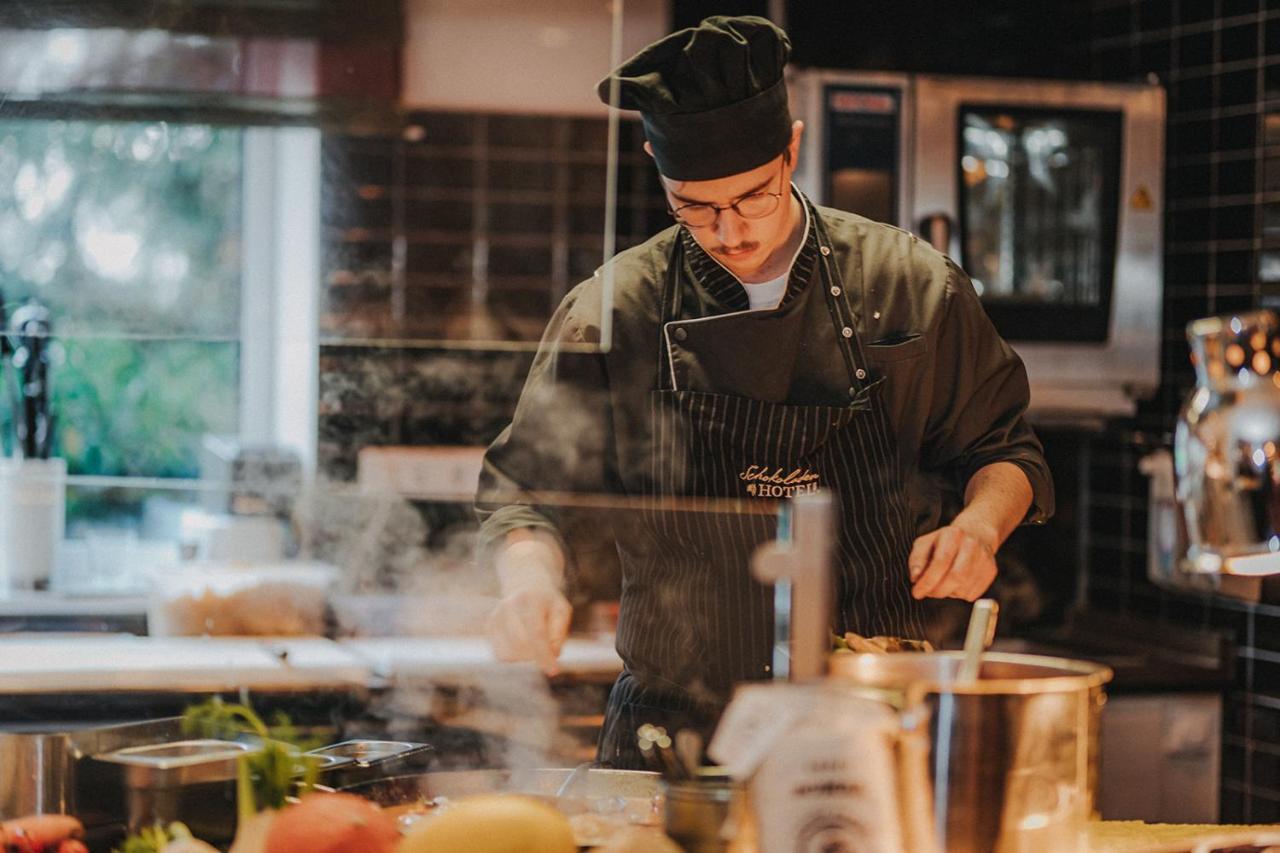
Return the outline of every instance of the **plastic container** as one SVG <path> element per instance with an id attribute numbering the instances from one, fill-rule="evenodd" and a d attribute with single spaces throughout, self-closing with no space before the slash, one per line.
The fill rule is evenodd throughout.
<path id="1" fill-rule="evenodd" d="M 325 634 L 329 591 L 337 577 L 337 568 L 325 563 L 297 561 L 273 563 L 239 563 L 201 562 L 182 564 L 173 571 L 158 574 L 153 578 L 148 605 L 148 631 L 153 636 L 233 635 L 238 636 L 316 636 Z"/>
<path id="2" fill-rule="evenodd" d="M 66 464 L 64 459 L 20 459 L 0 458 L 0 594 L 13 590 L 28 590 L 45 587 L 51 578 L 65 529 Z"/>

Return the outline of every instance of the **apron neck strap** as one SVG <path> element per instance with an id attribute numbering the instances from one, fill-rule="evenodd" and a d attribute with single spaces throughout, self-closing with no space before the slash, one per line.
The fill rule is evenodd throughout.
<path id="1" fill-rule="evenodd" d="M 832 320 L 836 324 L 837 339 L 845 350 L 846 362 L 850 374 L 849 379 L 855 389 L 870 385 L 871 380 L 867 369 L 868 363 L 860 336 L 857 332 L 857 314 L 854 310 L 840 270 L 834 261 L 834 249 L 824 222 L 818 211 L 809 205 L 809 218 L 815 230 L 819 251 L 818 265 L 814 276 L 818 281 L 811 280 L 805 285 L 810 287 L 816 284 L 825 290 L 829 299 L 828 304 Z M 668 251 L 659 306 L 657 345 L 657 364 L 660 390 L 670 390 L 670 366 L 665 327 L 667 322 L 679 318 L 682 298 L 681 273 L 685 264 L 685 256 L 682 237 L 677 230 Z M 845 337 L 842 330 L 847 327 L 853 330 L 853 335 Z M 802 203 L 808 205 L 808 200 L 802 197 Z"/>
<path id="2" fill-rule="evenodd" d="M 659 305 L 657 347 L 659 390 L 670 390 L 670 374 L 669 355 L 666 339 L 665 325 L 669 318 L 675 319 L 679 317 L 681 297 L 680 271 L 684 263 L 684 254 L 682 237 L 678 228 L 668 252 Z"/>

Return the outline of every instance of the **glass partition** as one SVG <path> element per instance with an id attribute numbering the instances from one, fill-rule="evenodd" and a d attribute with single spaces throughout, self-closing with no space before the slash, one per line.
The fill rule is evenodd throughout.
<path id="1" fill-rule="evenodd" d="M 735 675 L 773 676 L 774 590 L 751 575 L 753 548 L 773 538 L 785 498 L 813 490 L 819 474 L 754 457 L 726 476 L 736 494 L 717 498 L 696 478 L 655 498 L 647 412 L 613 405 L 623 392 L 647 400 L 659 340 L 628 341 L 635 357 L 616 357 L 612 271 L 601 263 L 672 225 L 639 124 L 597 104 L 594 87 L 614 64 L 667 31 L 665 1 L 368 0 L 355 6 L 310 0 L 147 4 L 85 3 L 11 4 L 0 12 L 0 288 L 4 301 L 0 436 L 0 818 L 76 807 L 110 850 L 126 821 L 184 820 L 207 841 L 225 845 L 236 826 L 232 814 L 130 811 L 148 802 L 98 758 L 170 740 L 254 734 L 176 725 L 174 717 L 197 707 L 204 725 L 220 712 L 205 699 L 251 704 L 292 749 L 356 750 L 347 739 L 430 744 L 429 754 L 394 755 L 376 766 L 325 765 L 320 782 L 335 788 L 456 769 L 552 771 L 523 792 L 554 796 L 574 766 L 593 757 L 623 649 L 636 660 L 664 642 L 674 683 L 708 705 L 727 700 L 733 678 L 704 678 L 708 659 L 733 659 Z M 487 625 L 503 592 L 474 507 L 487 448 L 503 435 L 523 397 L 520 436 L 489 469 L 484 509 L 538 514 L 563 544 L 572 627 L 552 674 L 533 661 L 497 659 Z M 725 553 L 685 548 L 724 572 L 673 574 L 660 558 L 624 581 L 619 565 L 692 540 L 690 531 L 717 523 L 742 534 Z M 592 334 L 539 343 L 557 306 L 580 281 L 600 292 Z M 578 811 L 606 826 L 653 819 L 653 777 L 643 795 L 594 792 Z M 83 774 L 49 779 L 9 756 L 50 754 L 35 732 L 96 729 L 59 742 Z M 427 33 L 444 31 L 467 49 L 453 65 L 424 69 Z M 492 102 L 496 80 L 538 77 L 536 105 Z M 640 595 L 666 622 L 619 621 L 620 597 Z M 159 725 L 103 734 L 106 721 Z M 747 617 L 731 621 L 718 605 L 731 597 Z M 214 809 L 235 802 L 235 775 L 217 798 Z M 826 436 L 827 417 L 790 434 Z M 691 440 L 670 451 L 700 454 Z"/>
<path id="2" fill-rule="evenodd" d="M 0 607 L 0 751 L 11 729 L 166 717 L 213 694 L 288 713 L 302 734 L 322 743 L 358 735 L 432 742 L 442 767 L 571 766 L 593 754 L 605 695 L 621 666 L 612 642 L 620 584 L 615 559 L 575 552 L 567 586 L 576 614 L 560 677 L 548 681 L 532 663 L 498 664 L 484 632 L 500 589 L 493 568 L 477 553 L 474 499 L 484 450 L 510 421 L 547 321 L 570 288 L 594 275 L 608 254 L 642 242 L 671 223 L 638 125 L 595 104 L 595 84 L 619 58 L 665 31 L 665 4 L 598 4 L 567 3 L 533 13 L 531 50 L 552 71 L 577 54 L 579 33 L 607 39 L 594 65 L 577 64 L 568 84 L 586 93 L 567 108 L 403 100 L 400 76 L 424 26 L 471 27 L 476 3 L 369 2 L 356 14 L 338 4 L 257 2 L 124 7 L 114 3 L 10 4 L 0 15 L 0 291 L 3 308 L 0 390 Z M 591 514 L 635 515 L 627 494 L 531 484 L 541 504 Z M 471 65 L 451 69 L 446 86 L 522 73 L 517 56 L 499 63 L 481 36 Z M 605 284 L 598 341 L 563 341 L 562 357 L 592 363 L 608 347 L 611 304 Z M 44 781 L 13 773 L 0 783 L 0 818 L 38 794 Z M 565 431 L 553 440 L 580 449 L 583 437 Z M 491 0 L 495 20 L 520 5 Z"/>

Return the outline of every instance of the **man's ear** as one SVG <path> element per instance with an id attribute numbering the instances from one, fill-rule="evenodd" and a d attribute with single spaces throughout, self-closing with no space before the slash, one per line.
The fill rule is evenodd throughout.
<path id="1" fill-rule="evenodd" d="M 793 122 L 791 130 L 791 139 L 788 145 L 788 150 L 790 155 L 791 165 L 794 167 L 798 161 L 800 149 L 800 144 L 804 129 L 804 125 L 803 121 L 798 119 Z"/>
<path id="2" fill-rule="evenodd" d="M 654 153 L 651 144 L 648 140 L 645 140 L 643 144 L 643 148 L 646 153 L 652 158 L 654 157 Z"/>

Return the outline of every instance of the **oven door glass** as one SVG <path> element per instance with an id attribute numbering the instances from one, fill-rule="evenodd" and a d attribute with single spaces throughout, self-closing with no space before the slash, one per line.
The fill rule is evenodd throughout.
<path id="1" fill-rule="evenodd" d="M 1120 159 L 1122 150 L 1122 114 L 1117 111 L 1024 108 L 962 104 L 959 110 L 959 224 L 963 267 L 971 276 L 989 315 L 1004 337 L 1011 340 L 1106 341 L 1109 324 L 1117 237 Z"/>
<path id="2" fill-rule="evenodd" d="M 873 220 L 893 224 L 898 222 L 899 156 L 900 92 L 894 88 L 848 85 L 832 85 L 825 88 L 824 145 L 828 176 L 824 192 L 824 203 L 838 209 L 855 213 Z"/>

